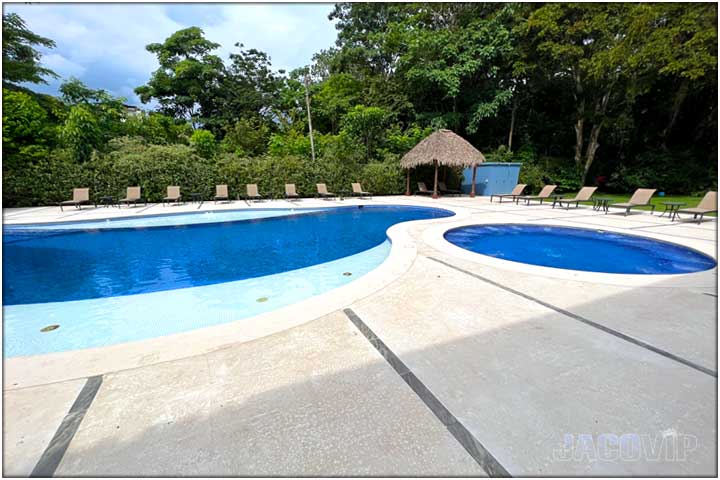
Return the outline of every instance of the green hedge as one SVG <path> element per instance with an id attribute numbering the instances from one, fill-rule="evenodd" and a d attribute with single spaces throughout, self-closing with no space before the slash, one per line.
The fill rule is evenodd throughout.
<path id="1" fill-rule="evenodd" d="M 245 183 L 257 183 L 263 196 L 283 197 L 285 183 L 295 183 L 301 196 L 315 196 L 317 183 L 326 183 L 330 192 L 351 191 L 351 182 L 362 182 L 364 188 L 378 195 L 398 194 L 404 192 L 404 176 L 396 160 L 386 162 L 365 164 L 322 158 L 315 162 L 296 156 L 241 158 L 228 153 L 209 160 L 197 155 L 191 147 L 184 145 L 148 145 L 137 139 L 124 138 L 111 141 L 109 152 L 102 154 L 95 153 L 90 160 L 82 164 L 75 163 L 68 151 L 56 150 L 45 160 L 3 171 L 3 206 L 8 207 L 50 205 L 71 198 L 72 188 L 89 187 L 93 198 L 109 195 L 124 196 L 126 187 L 138 185 L 142 187 L 143 197 L 154 203 L 165 197 L 167 185 L 179 185 L 186 196 L 193 192 L 202 193 L 206 199 L 214 196 L 215 184 L 228 184 L 231 196 L 245 195 Z"/>

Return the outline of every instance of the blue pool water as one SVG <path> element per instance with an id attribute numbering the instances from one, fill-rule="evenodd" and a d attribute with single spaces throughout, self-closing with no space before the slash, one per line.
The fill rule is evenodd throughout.
<path id="1" fill-rule="evenodd" d="M 426 208 L 386 206 L 369 206 L 320 209 L 254 211 L 248 218 L 239 212 L 183 215 L 170 215 L 103 222 L 79 222 L 74 224 L 6 226 L 3 230 L 4 258 L 4 357 L 31 355 L 102 346 L 151 338 L 239 320 L 284 307 L 351 282 L 379 266 L 391 251 L 385 230 L 398 222 L 451 216 L 449 211 Z M 60 328 L 43 334 L 40 329 L 53 323 Z"/>
<path id="2" fill-rule="evenodd" d="M 445 233 L 445 239 L 462 248 L 478 253 L 506 260 L 548 267 L 596 272 L 624 274 L 670 274 L 689 273 L 711 269 L 716 266 L 715 259 L 694 250 L 670 243 L 642 237 L 596 230 L 550 226 L 508 224 L 504 225 L 477 225 L 452 229 Z"/>
<path id="3" fill-rule="evenodd" d="M 4 228 L 3 296 L 5 305 L 68 301 L 136 294 L 219 283 L 268 275 L 327 262 L 368 250 L 385 241 L 387 227 L 403 221 L 449 216 L 450 212 L 429 208 L 367 206 L 362 208 L 338 208 L 303 214 L 241 221 L 146 228 L 112 228 L 89 230 L 80 225 L 73 229 L 14 232 L 12 228 Z"/>

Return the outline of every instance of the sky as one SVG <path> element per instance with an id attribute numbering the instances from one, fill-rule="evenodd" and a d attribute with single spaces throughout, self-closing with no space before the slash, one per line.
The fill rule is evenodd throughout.
<path id="1" fill-rule="evenodd" d="M 309 64 L 314 54 L 333 45 L 336 38 L 335 24 L 326 18 L 333 8 L 332 4 L 91 4 L 4 4 L 4 13 L 17 12 L 24 20 L 31 31 L 55 41 L 56 47 L 50 50 L 41 47 L 42 64 L 56 72 L 61 78 L 57 80 L 48 78 L 48 85 L 31 85 L 31 89 L 44 93 L 56 94 L 62 80 L 74 76 L 93 89 L 103 88 L 115 96 L 125 97 L 130 104 L 141 105 L 133 90 L 138 86 L 145 84 L 158 65 L 155 56 L 145 50 L 148 43 L 160 43 L 176 30 L 196 25 L 203 29 L 206 38 L 222 45 L 215 53 L 226 61 L 236 42 L 244 43 L 245 48 L 254 48 L 266 52 L 271 58 L 273 68 L 289 70 Z"/>

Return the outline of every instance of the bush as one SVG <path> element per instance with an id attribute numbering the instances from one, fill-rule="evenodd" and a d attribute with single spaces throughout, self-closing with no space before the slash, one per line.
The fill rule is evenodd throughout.
<path id="1" fill-rule="evenodd" d="M 405 189 L 405 171 L 400 167 L 399 162 L 379 162 L 365 165 L 358 180 L 363 182 L 362 186 L 367 191 L 369 191 L 376 195 L 389 195 L 403 192 Z"/>
<path id="2" fill-rule="evenodd" d="M 519 182 L 527 185 L 526 191 L 531 192 L 539 191 L 544 186 L 545 182 L 544 180 L 545 176 L 542 168 L 534 163 L 528 162 L 521 166 L 519 177 Z"/>
<path id="3" fill-rule="evenodd" d="M 205 158 L 196 154 L 193 148 L 186 145 L 149 145 L 140 137 L 120 137 L 109 142 L 107 153 L 94 153 L 91 159 L 82 164 L 75 162 L 69 149 L 55 150 L 49 158 L 34 164 L 29 163 L 4 172 L 3 203 L 8 207 L 46 205 L 69 199 L 73 188 L 90 187 L 92 199 L 107 195 L 124 196 L 127 186 L 141 186 L 143 196 L 152 202 L 160 201 L 166 194 L 167 185 L 179 185 L 184 196 L 197 192 L 211 198 L 216 184 L 228 184 L 232 197 L 246 194 L 245 184 L 256 183 L 264 196 L 281 198 L 284 194 L 284 183 L 295 183 L 301 196 L 315 196 L 317 183 L 326 183 L 330 191 L 341 192 L 351 190 L 351 182 L 362 182 L 364 187 L 376 194 L 397 194 L 404 190 L 403 173 L 396 158 L 364 165 L 352 160 L 340 160 L 333 157 L 318 158 L 315 162 L 299 156 L 266 156 L 250 158 L 238 157 L 232 154 L 222 154 L 215 158 Z"/>
<path id="4" fill-rule="evenodd" d="M 709 171 L 693 158 L 689 152 L 653 151 L 639 155 L 630 165 L 622 165 L 611 175 L 607 186 L 611 191 L 630 192 L 638 188 L 654 188 L 672 194 L 692 194 L 706 191 L 717 186 L 716 181 L 717 173 Z"/>
<path id="5" fill-rule="evenodd" d="M 218 147 L 214 134 L 207 130 L 199 129 L 194 131 L 190 138 L 190 144 L 197 154 L 205 158 L 211 158 L 216 154 Z"/>
<path id="6" fill-rule="evenodd" d="M 3 206 L 10 207 L 45 205 L 56 203 L 71 198 L 73 188 L 91 186 L 92 171 L 88 168 L 87 164 L 82 166 L 74 162 L 71 151 L 64 149 L 59 149 L 52 152 L 50 156 L 35 163 L 24 163 L 21 168 L 11 170 L 3 169 Z"/>

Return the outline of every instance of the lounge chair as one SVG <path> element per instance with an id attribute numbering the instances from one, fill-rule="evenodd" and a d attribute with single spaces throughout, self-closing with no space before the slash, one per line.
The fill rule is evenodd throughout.
<path id="1" fill-rule="evenodd" d="M 216 185 L 216 194 L 214 198 L 214 202 L 216 203 L 219 201 L 229 201 L 228 186 L 226 185 Z"/>
<path id="2" fill-rule="evenodd" d="M 361 184 L 359 183 L 352 183 L 352 195 L 355 196 L 366 197 L 370 197 L 373 195 L 369 192 L 367 192 L 363 190 Z"/>
<path id="3" fill-rule="evenodd" d="M 258 189 L 257 184 L 246 184 L 246 194 L 247 192 L 246 199 L 249 200 L 256 200 L 254 201 L 260 200 L 264 198 L 261 194 L 260 196 Z"/>
<path id="4" fill-rule="evenodd" d="M 460 195 L 463 193 L 459 190 L 455 190 L 447 188 L 445 183 L 443 182 L 438 182 L 438 189 L 441 194 L 446 195 Z"/>
<path id="5" fill-rule="evenodd" d="M 174 202 L 179 203 L 182 199 L 180 192 L 180 186 L 167 186 L 167 196 L 162 199 L 163 205 L 170 202 Z"/>
<path id="6" fill-rule="evenodd" d="M 545 185 L 541 190 L 538 195 L 519 196 L 516 201 L 518 204 L 520 200 L 525 200 L 528 206 L 532 200 L 538 200 L 541 205 L 546 199 L 550 198 L 555 189 L 556 189 L 557 185 Z"/>
<path id="7" fill-rule="evenodd" d="M 494 197 L 498 197 L 500 199 L 498 203 L 502 203 L 503 198 L 511 198 L 512 201 L 515 201 L 517 197 L 522 196 L 522 193 L 526 187 L 526 184 L 517 184 L 509 194 L 499 194 L 491 195 L 490 200 L 492 202 Z"/>
<path id="8" fill-rule="evenodd" d="M 717 212 L 717 191 L 709 191 L 698 204 L 696 207 L 684 209 L 680 209 L 677 213 L 684 213 L 693 214 L 693 220 L 697 220 L 701 224 L 704 214 L 713 213 Z"/>
<path id="9" fill-rule="evenodd" d="M 336 194 L 328 191 L 325 183 L 318 183 L 317 185 L 316 183 L 317 192 L 318 196 L 322 198 L 327 198 L 336 197 Z"/>
<path id="10" fill-rule="evenodd" d="M 89 199 L 89 188 L 74 188 L 73 191 L 73 197 L 71 200 L 63 201 L 58 204 L 63 212 L 63 206 L 71 205 L 76 207 L 80 210 L 82 205 L 94 204 L 97 208 L 97 204 Z"/>
<path id="11" fill-rule="evenodd" d="M 553 204 L 553 209 L 557 203 L 561 209 L 565 205 L 566 210 L 569 210 L 570 206 L 574 204 L 577 209 L 580 202 L 588 202 L 597 189 L 597 187 L 593 187 L 585 186 L 578 192 L 574 198 L 556 198 Z"/>
<path id="12" fill-rule="evenodd" d="M 636 190 L 628 202 L 609 204 L 608 207 L 622 208 L 625 209 L 625 216 L 627 216 L 632 208 L 647 206 L 651 206 L 651 215 L 657 206 L 650 204 L 650 200 L 656 190 L 654 189 L 643 189 L 641 188 Z M 608 209 L 606 209 L 606 214 L 608 213 Z"/>
<path id="13" fill-rule="evenodd" d="M 130 203 L 135 204 L 142 202 L 147 206 L 147 200 L 141 197 L 141 187 L 137 186 L 135 187 L 127 187 L 126 192 L 126 197 L 118 201 L 119 204 L 126 203 L 129 208 Z"/>
<path id="14" fill-rule="evenodd" d="M 289 200 L 290 199 L 299 199 L 300 197 L 297 192 L 296 189 L 296 185 L 294 184 L 285 184 L 285 198 Z"/>
<path id="15" fill-rule="evenodd" d="M 423 182 L 417 182 L 417 185 L 418 189 L 415 194 L 424 195 L 433 195 L 433 191 L 432 190 L 428 190 L 425 183 Z"/>

